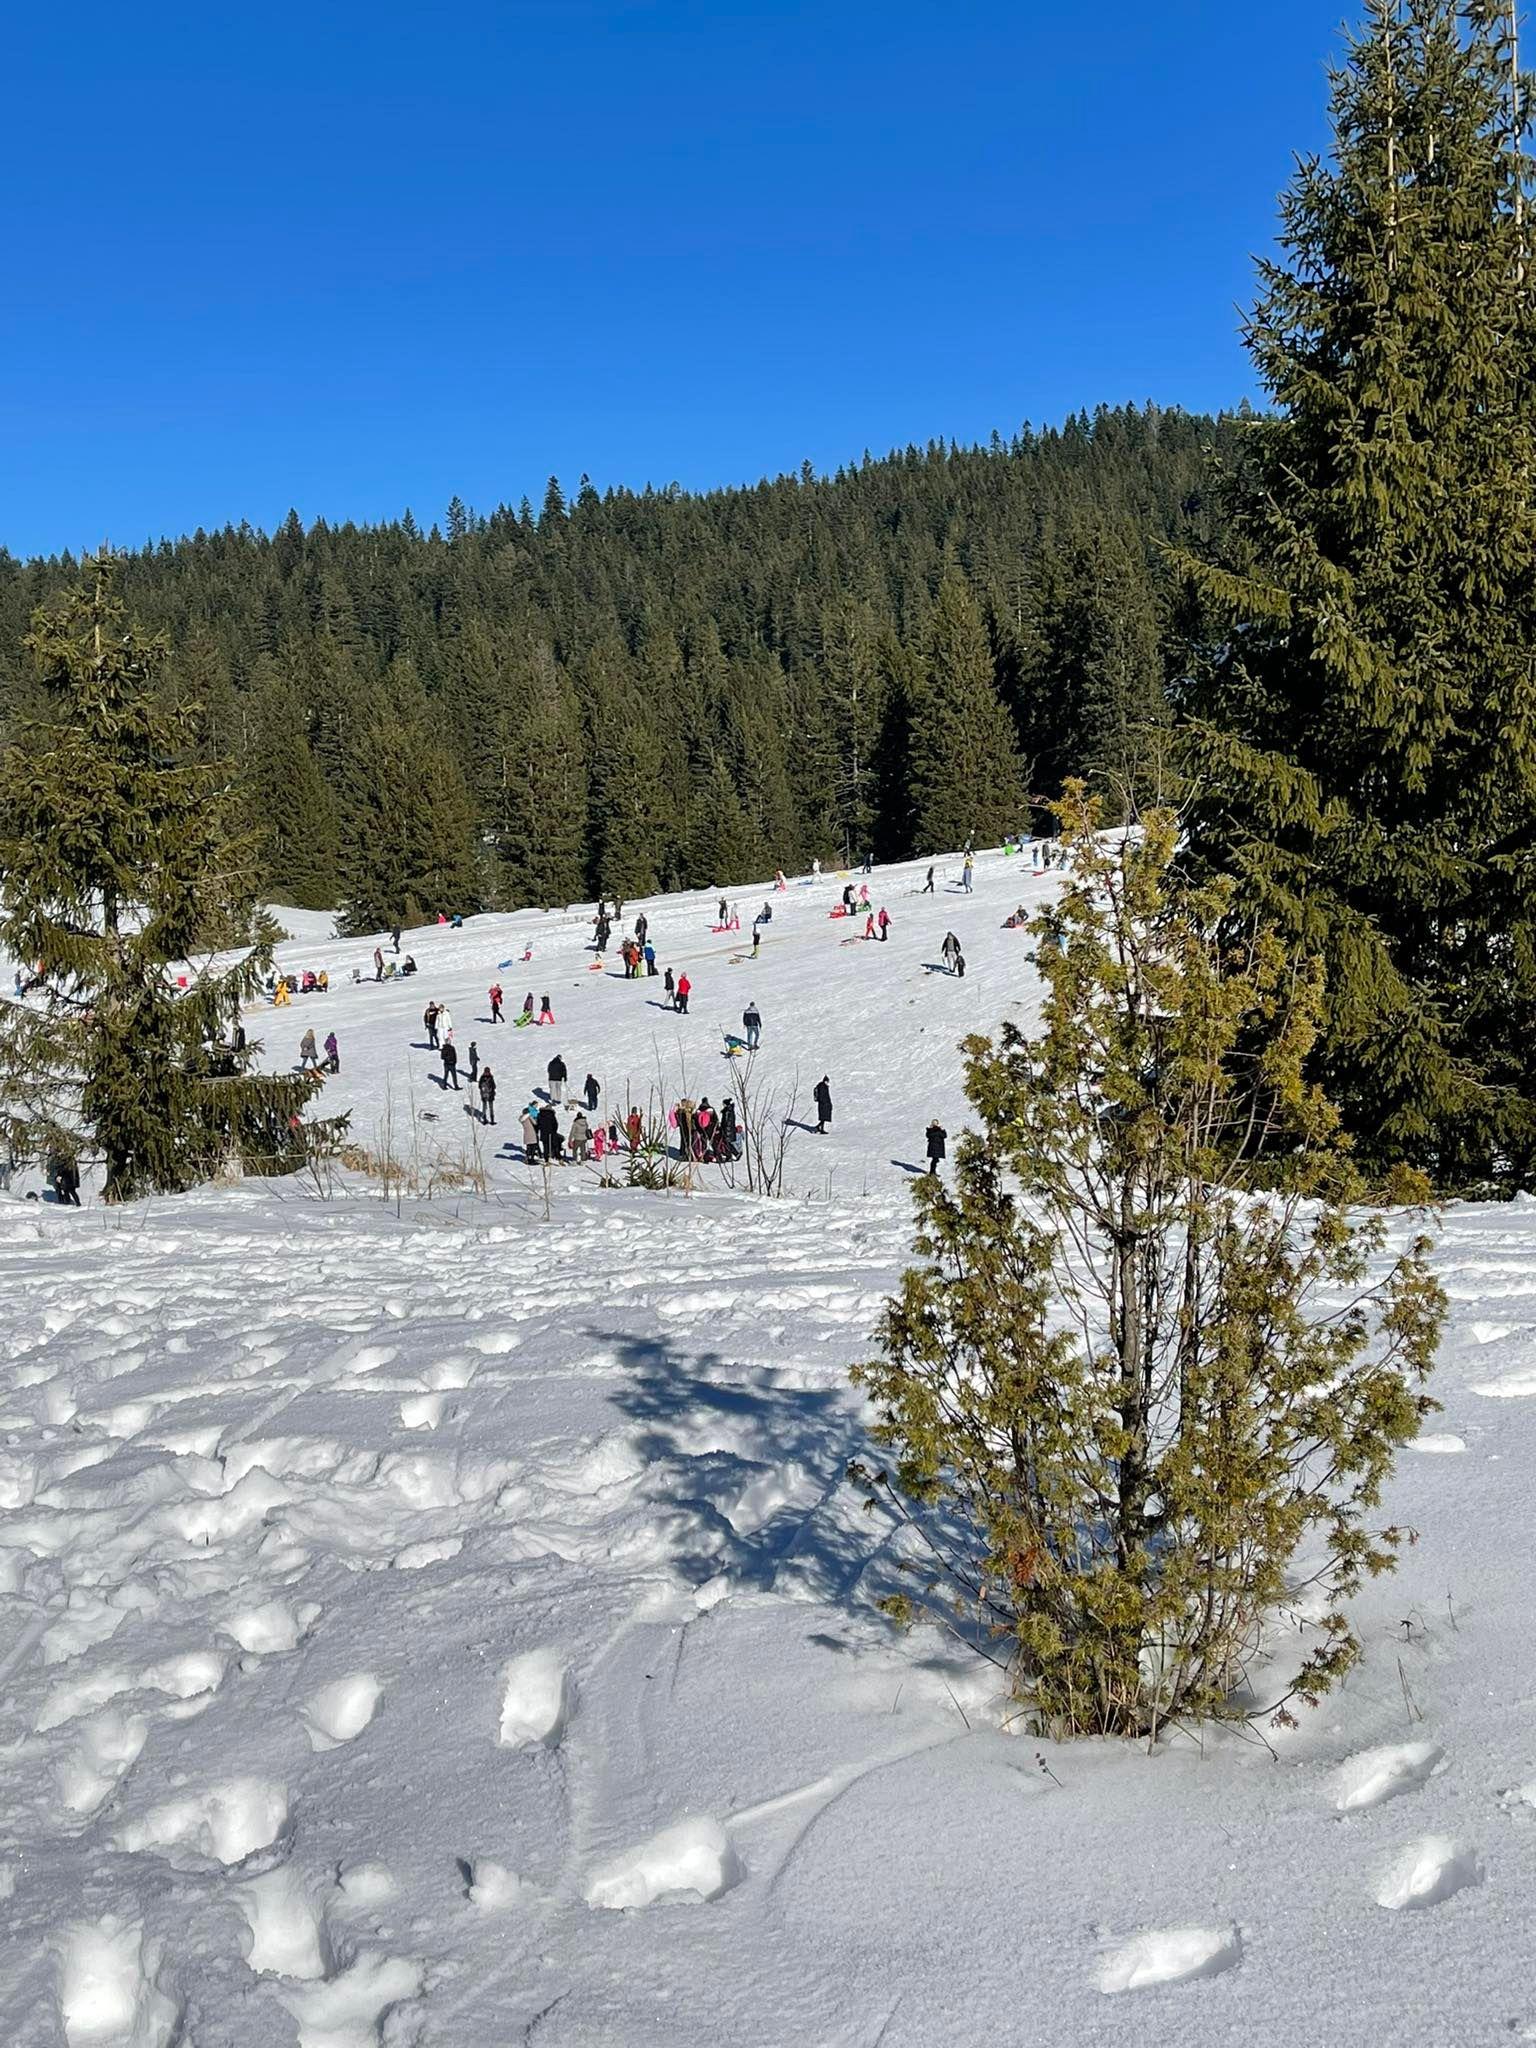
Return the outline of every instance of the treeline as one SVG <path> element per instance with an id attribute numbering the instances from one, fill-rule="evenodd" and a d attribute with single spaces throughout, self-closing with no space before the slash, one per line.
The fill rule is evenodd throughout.
<path id="1" fill-rule="evenodd" d="M 341 909 L 359 930 L 448 905 L 513 907 L 730 881 L 871 848 L 882 859 L 998 838 L 1078 771 L 1112 796 L 1157 773 L 1169 678 L 1185 663 L 1184 622 L 1166 545 L 1206 552 L 1220 537 L 1215 473 L 1236 423 L 1150 408 L 1109 410 L 975 449 L 935 442 L 840 471 L 709 493 L 580 489 L 479 516 L 455 500 L 442 525 L 304 526 L 294 514 L 270 537 L 243 524 L 126 555 L 119 586 L 131 615 L 170 637 L 163 686 L 176 704 L 198 703 L 206 756 L 236 761 L 277 900 Z M 19 650 L 32 610 L 79 576 L 69 556 L 22 564 L 0 555 L 0 709 L 24 714 L 32 686 Z"/>

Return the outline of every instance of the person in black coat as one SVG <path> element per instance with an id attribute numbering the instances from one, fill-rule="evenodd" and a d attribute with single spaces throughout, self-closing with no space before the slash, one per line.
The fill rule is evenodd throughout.
<path id="1" fill-rule="evenodd" d="M 568 1077 L 568 1071 L 562 1057 L 558 1054 L 548 1063 L 547 1070 L 548 1090 L 552 1097 L 561 1099 Z"/>
<path id="2" fill-rule="evenodd" d="M 441 1044 L 440 1055 L 443 1072 L 443 1084 L 445 1089 L 451 1085 L 455 1092 L 459 1091 L 458 1072 L 458 1057 L 457 1050 L 451 1039 Z"/>
<path id="3" fill-rule="evenodd" d="M 935 1119 L 928 1125 L 925 1136 L 926 1140 L 928 1171 L 934 1173 L 946 1155 L 947 1130 Z"/>
<path id="4" fill-rule="evenodd" d="M 540 1108 L 535 1119 L 541 1157 L 546 1162 L 552 1162 L 558 1155 L 560 1136 L 558 1117 L 552 1104 L 546 1102 Z"/>
<path id="5" fill-rule="evenodd" d="M 831 1121 L 833 1108 L 828 1076 L 823 1076 L 814 1089 L 814 1098 L 818 1120 L 816 1128 L 817 1134 L 824 1134 L 827 1124 Z"/>
<path id="6" fill-rule="evenodd" d="M 480 1070 L 478 1088 L 481 1101 L 482 1122 L 493 1127 L 496 1121 L 494 1112 L 496 1091 L 496 1082 L 492 1069 L 488 1065 Z"/>
<path id="7" fill-rule="evenodd" d="M 596 1111 L 600 1097 L 600 1085 L 595 1076 L 589 1072 L 586 1078 L 584 1086 L 584 1098 L 586 1107 L 589 1113 Z"/>

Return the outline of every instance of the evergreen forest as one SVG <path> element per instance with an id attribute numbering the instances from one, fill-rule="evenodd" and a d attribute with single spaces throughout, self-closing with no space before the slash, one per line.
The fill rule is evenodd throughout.
<path id="1" fill-rule="evenodd" d="M 1183 612 L 1169 547 L 1207 551 L 1218 537 L 1219 475 L 1239 423 L 1144 407 L 1101 411 L 979 448 L 934 442 L 819 477 L 811 471 L 712 493 L 547 488 L 542 503 L 478 514 L 455 500 L 425 532 L 411 514 L 378 528 L 287 519 L 271 536 L 244 525 L 125 552 L 116 587 L 133 619 L 169 641 L 157 670 L 171 710 L 194 709 L 205 758 L 235 762 L 273 901 L 338 910 L 359 931 L 448 909 L 509 908 L 740 882 L 834 858 L 939 853 L 1022 829 L 1071 774 L 1083 773 L 1119 810 L 1156 766 L 1171 677 L 1183 662 Z M 0 711 L 12 724 L 36 709 L 22 643 L 34 610 L 77 582 L 82 565 L 68 556 L 24 563 L 0 554 Z"/>

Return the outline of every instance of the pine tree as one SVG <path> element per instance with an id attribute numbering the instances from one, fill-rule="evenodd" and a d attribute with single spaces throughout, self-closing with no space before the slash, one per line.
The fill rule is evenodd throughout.
<path id="1" fill-rule="evenodd" d="M 979 607 L 966 581 L 952 570 L 940 584 L 929 626 L 924 677 L 911 711 L 910 736 L 914 844 L 922 850 L 947 851 L 973 840 L 977 844 L 995 843 L 1018 826 L 1025 800 L 1015 732 L 997 689 L 990 649 Z"/>
<path id="2" fill-rule="evenodd" d="M 1284 204 L 1283 261 L 1267 265 L 1248 343 L 1276 410 L 1245 425 L 1231 549 L 1188 566 L 1209 616 L 1208 657 L 1192 681 L 1195 856 L 1239 876 L 1245 897 L 1325 956 L 1330 994 L 1321 1066 L 1368 1159 L 1412 1158 L 1444 1184 L 1522 1177 L 1536 1161 L 1536 1046 L 1526 1025 L 1536 993 L 1536 436 L 1530 296 L 1522 255 L 1521 156 L 1513 147 L 1501 59 L 1486 17 L 1463 31 L 1453 0 L 1371 0 L 1368 25 L 1333 84 L 1334 161 L 1304 163 Z"/>
<path id="3" fill-rule="evenodd" d="M 498 753 L 499 781 L 491 832 L 501 875 L 501 893 L 508 906 L 562 907 L 582 898 L 584 886 L 588 792 L 580 711 L 570 684 L 547 645 L 532 649 L 519 666 L 512 687 L 512 706 L 502 723 Z"/>
<path id="4" fill-rule="evenodd" d="M 397 924 L 419 924 L 439 912 L 472 912 L 480 903 L 472 808 L 457 762 L 432 729 L 427 703 L 411 664 L 399 660 L 391 666 L 389 685 L 366 726 L 353 736 L 344 771 L 339 872 L 343 928 L 352 933 L 378 932 Z"/>
<path id="5" fill-rule="evenodd" d="M 663 753 L 656 714 L 647 708 L 635 684 L 624 648 L 609 638 L 593 649 L 583 666 L 581 682 L 589 735 L 588 838 L 587 893 L 594 897 L 639 898 L 657 893 L 665 843 Z"/>
<path id="6" fill-rule="evenodd" d="M 1121 536 L 1098 522 L 1080 527 L 1051 559 L 1041 595 L 1040 635 L 1031 672 L 1023 687 L 1036 790 L 1053 797 L 1070 777 L 1081 777 L 1109 799 L 1111 816 L 1122 817 L 1160 796 L 1169 720 L 1156 600 L 1146 566 Z"/>
<path id="7" fill-rule="evenodd" d="M 292 677 L 266 662 L 255 687 L 251 739 L 245 781 L 248 814 L 261 843 L 266 894 L 274 902 L 317 910 L 335 908 L 340 837 L 332 796 L 310 747 L 302 698 Z"/>
<path id="8" fill-rule="evenodd" d="M 0 1134 L 18 1155 L 78 1158 L 83 1150 L 101 1154 L 107 1201 L 190 1187 L 233 1160 L 258 1173 L 290 1170 L 306 1157 L 301 1112 L 320 1084 L 317 1076 L 258 1075 L 250 1065 L 259 1048 L 237 1036 L 242 1004 L 255 997 L 279 930 L 258 904 L 261 864 L 256 838 L 241 827 L 231 765 L 195 759 L 196 707 L 162 708 L 166 644 L 129 627 L 112 588 L 117 565 L 104 555 L 85 564 L 87 582 L 59 608 L 38 613 L 28 643 L 48 710 L 0 755 L 0 949 L 27 965 L 35 984 L 29 1001 L 7 1005 L 0 1027 Z"/>
<path id="9" fill-rule="evenodd" d="M 1248 1716 L 1254 1699 L 1315 1701 L 1361 1654 L 1340 1603 L 1391 1562 L 1404 1532 L 1370 1525 L 1398 1447 L 1418 1432 L 1445 1307 L 1421 1236 L 1385 1260 L 1386 1224 L 1354 1215 L 1364 1191 L 1331 1105 L 1305 1074 L 1322 1004 L 1318 970 L 1237 909 L 1230 881 L 1192 892 L 1174 884 L 1175 817 L 1150 810 L 1141 835 L 1096 837 L 1097 813 L 1077 783 L 1058 808 L 1072 860 L 1063 894 L 1031 927 L 1045 989 L 1038 1028 L 967 1040 L 967 1093 L 981 1128 L 959 1142 L 953 1190 L 932 1172 L 917 1181 L 918 1257 L 882 1321 L 882 1356 L 854 1373 L 878 1407 L 877 1439 L 896 1453 L 891 1473 L 855 1472 L 928 1543 L 931 1585 L 998 1644 L 1019 1698 L 1041 1729 L 1060 1734 L 1154 1735 L 1170 1720 Z M 1293 1562 L 1304 1545 L 1313 1611 L 1276 1641 L 1265 1629 L 1293 1600 Z"/>
<path id="10" fill-rule="evenodd" d="M 751 822 L 743 806 L 728 765 L 722 755 L 715 754 L 704 769 L 689 807 L 689 821 L 684 886 L 732 888 L 750 880 L 762 864 L 761 850 Z"/>

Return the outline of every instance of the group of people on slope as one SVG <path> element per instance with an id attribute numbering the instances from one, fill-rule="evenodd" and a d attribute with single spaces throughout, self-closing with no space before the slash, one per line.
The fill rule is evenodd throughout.
<path id="1" fill-rule="evenodd" d="M 267 994 L 275 1007 L 289 1006 L 295 996 L 316 993 L 327 994 L 330 986 L 328 972 L 324 969 L 317 971 L 307 969 L 298 974 L 268 975 L 265 986 Z"/>
<path id="2" fill-rule="evenodd" d="M 300 1042 L 300 1068 L 305 1072 L 340 1074 L 339 1044 L 335 1031 L 328 1032 L 324 1040 L 324 1060 L 319 1055 L 314 1028 L 310 1027 L 304 1033 Z"/>

